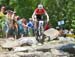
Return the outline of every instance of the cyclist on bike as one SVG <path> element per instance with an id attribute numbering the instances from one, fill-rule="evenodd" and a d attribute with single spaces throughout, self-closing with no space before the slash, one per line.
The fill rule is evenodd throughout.
<path id="1" fill-rule="evenodd" d="M 49 17 L 45 9 L 44 9 L 42 4 L 39 4 L 37 8 L 35 10 L 32 16 L 34 22 L 36 18 L 38 22 L 39 20 L 43 19 L 43 15 L 46 15 L 47 19 L 47 23 L 49 21 Z"/>
<path id="2" fill-rule="evenodd" d="M 43 26 L 43 20 L 44 22 L 43 17 L 45 14 L 47 18 L 47 23 L 49 21 L 49 17 L 45 9 L 44 9 L 42 4 L 39 4 L 37 8 L 35 10 L 32 16 L 32 18 L 34 22 L 34 26 L 36 37 L 36 39 L 39 43 L 41 41 L 42 43 L 44 39 L 39 40 L 38 36 L 39 37 L 41 36 L 39 35 L 43 35 L 39 33 L 41 33 L 42 30 L 41 29 L 43 28 L 40 29 L 38 28 Z M 41 30 L 41 31 L 40 31 L 40 30 Z"/>

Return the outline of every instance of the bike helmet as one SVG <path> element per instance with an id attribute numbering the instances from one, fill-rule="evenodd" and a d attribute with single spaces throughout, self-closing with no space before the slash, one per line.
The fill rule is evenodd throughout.
<path id="1" fill-rule="evenodd" d="M 38 6 L 38 9 L 42 9 L 43 7 L 42 3 L 41 5 L 40 3 Z"/>

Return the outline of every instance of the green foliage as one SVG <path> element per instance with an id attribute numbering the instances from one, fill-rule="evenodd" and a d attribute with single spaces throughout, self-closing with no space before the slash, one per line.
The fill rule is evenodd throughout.
<path id="1" fill-rule="evenodd" d="M 75 22 L 72 21 L 75 20 L 75 0 L 0 0 L 0 4 L 4 4 L 8 6 L 10 6 L 15 9 L 13 10 L 17 12 L 17 16 L 18 15 L 22 17 L 25 17 L 27 19 L 31 17 L 33 12 L 34 12 L 35 7 L 36 8 L 39 3 L 41 3 L 45 6 L 44 7 L 47 11 L 50 17 L 50 22 L 55 28 L 57 26 L 57 22 L 60 20 L 64 20 L 65 22 L 65 23 L 64 27 L 67 28 L 75 28 L 74 24 L 75 26 Z"/>
<path id="2" fill-rule="evenodd" d="M 15 9 L 15 10 L 19 16 L 27 18 L 31 17 L 31 16 L 33 12 L 34 6 L 32 5 L 33 1 L 29 0 L 17 0 L 17 5 Z"/>

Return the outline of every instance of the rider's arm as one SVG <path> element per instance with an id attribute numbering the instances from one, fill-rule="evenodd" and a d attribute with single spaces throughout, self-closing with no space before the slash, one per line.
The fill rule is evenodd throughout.
<path id="1" fill-rule="evenodd" d="M 36 13 L 38 9 L 39 8 L 36 8 L 33 13 L 32 16 L 33 21 L 34 21 L 38 18 L 36 18 Z"/>
<path id="2" fill-rule="evenodd" d="M 36 8 L 32 15 L 32 18 L 34 22 L 36 18 L 36 10 L 37 10 Z"/>
<path id="3" fill-rule="evenodd" d="M 32 18 L 34 21 L 35 12 L 32 14 Z"/>
<path id="4" fill-rule="evenodd" d="M 49 21 L 49 17 L 46 11 L 45 10 L 45 14 L 47 17 L 47 23 Z"/>

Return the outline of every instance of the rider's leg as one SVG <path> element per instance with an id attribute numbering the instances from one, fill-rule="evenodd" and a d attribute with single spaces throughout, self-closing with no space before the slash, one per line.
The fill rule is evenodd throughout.
<path id="1" fill-rule="evenodd" d="M 38 28 L 38 20 L 34 22 L 34 30 L 35 32 L 34 33 L 36 37 L 36 39 L 39 43 L 39 35 L 38 31 L 39 33 Z"/>

